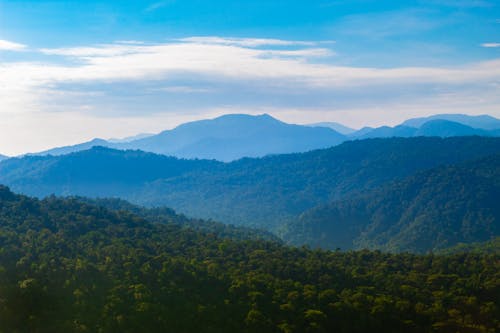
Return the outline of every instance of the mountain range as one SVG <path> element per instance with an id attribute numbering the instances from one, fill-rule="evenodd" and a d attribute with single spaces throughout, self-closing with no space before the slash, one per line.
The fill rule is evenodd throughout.
<path id="1" fill-rule="evenodd" d="M 285 239 L 294 244 L 307 244 L 312 246 L 331 249 L 335 246 L 345 249 L 362 248 L 381 249 L 387 251 L 401 251 L 420 252 L 428 250 L 437 251 L 457 244 L 478 241 L 488 241 L 500 235 L 500 207 L 497 202 L 500 197 L 500 154 L 453 165 L 446 165 L 417 173 L 402 180 L 389 183 L 379 188 L 316 207 L 304 213 L 296 220 L 289 224 Z"/>
<path id="2" fill-rule="evenodd" d="M 239 114 L 231 114 L 208 120 L 204 120 L 187 123 L 161 133 L 125 142 L 108 141 L 101 139 L 97 139 L 77 145 L 57 148 L 42 152 L 36 155 L 60 155 L 83 150 L 96 146 L 103 146 L 116 149 L 138 149 L 144 151 L 183 158 L 216 159 L 222 161 L 229 161 L 244 157 L 259 157 L 271 154 L 302 152 L 336 145 L 344 141 L 345 137 L 339 133 L 329 128 L 303 126 L 284 123 L 268 115 L 254 116 Z"/>
<path id="3" fill-rule="evenodd" d="M 240 228 L 228 227 L 213 222 L 191 220 L 165 209 L 141 209 L 116 200 L 85 202 L 80 198 L 61 198 L 51 197 L 41 200 L 16 194 L 0 185 L 0 296 L 0 332 L 141 332 L 145 333 L 168 332 L 228 333 L 239 332 L 331 332 L 346 333 L 495 332 L 498 325 L 498 274 L 500 262 L 498 253 L 490 253 L 499 240 L 471 245 L 474 252 L 446 255 L 393 254 L 376 251 L 317 251 L 304 247 L 291 247 Z M 475 252 L 483 248 L 489 252 Z M 451 251 L 463 251 L 463 247 Z"/>
<path id="4" fill-rule="evenodd" d="M 444 138 L 429 137 L 374 139 L 349 141 L 331 148 L 300 153 L 278 155 L 261 158 L 245 158 L 229 163 L 225 163 L 212 160 L 188 160 L 138 151 L 123 151 L 102 147 L 95 147 L 89 150 L 58 156 L 29 156 L 9 159 L 0 163 L 0 183 L 7 184 L 18 192 L 42 197 L 50 194 L 63 195 L 80 195 L 92 197 L 119 197 L 140 205 L 153 206 L 167 206 L 190 216 L 211 219 L 229 224 L 261 228 L 272 232 L 295 244 L 317 245 L 322 236 L 315 237 L 311 240 L 297 233 L 297 238 L 290 237 L 290 231 L 296 230 L 296 222 L 311 209 L 367 193 L 392 183 L 402 181 L 420 172 L 448 165 L 455 165 L 500 154 L 500 138 L 494 138 L 473 136 Z M 328 236 L 328 244 L 320 244 L 327 248 L 367 246 L 395 250 L 413 249 L 410 241 L 406 240 L 392 246 L 393 237 L 388 237 L 382 242 L 354 242 L 360 235 L 355 235 L 348 246 Z M 464 239 L 449 234 L 449 239 L 431 241 L 417 251 L 431 250 L 444 244 L 451 246 Z M 461 205 L 447 207 L 447 203 L 456 200 L 451 197 L 438 204 L 447 209 L 457 209 L 474 203 L 472 193 L 468 193 Z M 424 192 L 440 186 L 439 177 L 431 177 L 436 184 L 419 181 L 414 181 L 415 186 L 421 186 Z M 498 186 L 498 182 L 478 182 L 478 187 L 470 187 L 475 193 L 492 192 L 487 185 Z M 429 204 L 406 195 L 398 208 L 405 214 L 405 203 L 415 199 L 424 208 Z M 450 195 L 455 195 L 468 184 L 456 182 L 457 189 L 450 187 Z M 389 222 L 399 225 L 402 233 L 406 225 L 395 218 Z M 449 182 L 457 177 L 451 171 L 444 176 Z M 469 173 L 474 173 L 479 167 L 472 163 Z M 493 224 L 498 223 L 498 216 L 485 214 L 492 217 Z M 483 240 L 477 235 L 466 240 L 477 241 Z M 493 172 L 499 166 L 492 163 Z M 365 222 L 369 226 L 371 220 L 367 218 Z M 381 205 L 389 205 L 385 200 Z M 477 205 L 485 204 L 478 200 Z"/>
<path id="5" fill-rule="evenodd" d="M 489 116 L 447 115 L 438 115 L 426 118 L 410 119 L 395 127 L 384 126 L 376 128 L 365 127 L 357 131 L 338 123 L 319 123 L 308 125 L 287 124 L 266 114 L 258 116 L 239 114 L 230 114 L 213 119 L 190 122 L 157 134 L 143 134 L 123 139 L 96 139 L 76 145 L 56 148 L 34 154 L 35 155 L 61 155 L 88 149 L 98 145 L 121 150 L 134 149 L 182 158 L 216 159 L 222 161 L 230 161 L 245 157 L 262 157 L 268 155 L 300 152 L 331 147 L 349 140 L 386 137 L 403 137 L 434 136 L 443 137 L 476 135 L 481 136 L 500 136 L 500 120 Z"/>

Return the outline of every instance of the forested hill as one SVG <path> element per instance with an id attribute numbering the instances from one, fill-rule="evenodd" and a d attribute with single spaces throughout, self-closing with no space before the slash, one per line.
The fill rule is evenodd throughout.
<path id="1" fill-rule="evenodd" d="M 52 194 L 60 194 L 65 195 L 78 194 L 94 196 L 118 196 L 125 197 L 132 192 L 139 189 L 148 182 L 158 179 L 169 179 L 196 170 L 202 172 L 214 169 L 220 162 L 205 160 L 189 160 L 138 151 L 122 151 L 101 147 L 93 147 L 92 149 L 60 156 L 27 156 L 20 158 L 14 158 L 0 163 L 0 183 L 8 185 L 20 192 L 41 197 Z"/>
<path id="2" fill-rule="evenodd" d="M 148 208 L 132 204 L 124 200 L 116 198 L 102 198 L 94 199 L 83 197 L 69 197 L 68 199 L 76 200 L 80 202 L 107 209 L 111 211 L 121 212 L 123 211 L 131 213 L 153 223 L 171 223 L 187 228 L 205 233 L 215 234 L 219 237 L 240 240 L 252 239 L 253 240 L 259 239 L 277 242 L 281 242 L 280 238 L 267 231 L 253 228 L 249 228 L 242 226 L 235 226 L 210 220 L 206 220 L 189 218 L 183 215 L 179 215 L 173 210 L 167 207 L 160 207 Z"/>
<path id="3" fill-rule="evenodd" d="M 230 163 L 202 160 L 182 160 L 136 151 L 118 151 L 105 148 L 96 148 L 87 151 L 54 157 L 30 157 L 11 159 L 0 163 L 0 182 L 8 185 L 15 190 L 30 195 L 44 196 L 53 193 L 60 195 L 80 195 L 94 197 L 120 197 L 141 205 L 168 206 L 179 212 L 200 218 L 208 218 L 227 223 L 260 227 L 276 231 L 285 223 L 309 209 L 356 192 L 361 192 L 439 165 L 452 164 L 493 154 L 500 153 L 500 139 L 483 137 L 429 138 L 411 138 L 373 139 L 348 142 L 329 149 L 312 151 L 307 153 L 279 155 L 256 159 L 243 159 Z"/>
<path id="4" fill-rule="evenodd" d="M 456 165 L 444 166 L 412 175 L 404 180 L 395 182 L 374 190 L 312 209 L 305 213 L 298 219 L 288 225 L 285 239 L 294 244 L 307 244 L 324 248 L 334 249 L 338 247 L 345 249 L 360 248 L 418 252 L 434 251 L 465 243 L 487 241 L 500 236 L 500 207 L 498 203 L 500 196 L 500 154 Z"/>
<path id="5" fill-rule="evenodd" d="M 152 223 L 123 210 L 114 212 L 73 199 L 59 199 L 52 197 L 42 201 L 14 194 L 0 186 L 0 332 L 113 332 L 128 333 L 145 332 L 343 332 L 348 333 L 375 332 L 437 332 L 496 332 L 500 327 L 500 313 L 497 295 L 500 290 L 498 275 L 500 258 L 497 254 L 462 254 L 447 256 L 396 255 L 365 251 L 344 253 L 291 248 L 272 242 L 253 240 L 238 241 L 192 230 L 173 223 Z"/>

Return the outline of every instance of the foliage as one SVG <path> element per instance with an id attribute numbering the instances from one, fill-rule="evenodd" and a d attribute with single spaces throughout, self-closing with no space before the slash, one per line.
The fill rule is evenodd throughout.
<path id="1" fill-rule="evenodd" d="M 41 201 L 16 195 L 2 186 L 0 195 L 0 332 L 243 332 L 494 332 L 500 329 L 500 311 L 497 296 L 500 292 L 500 258 L 498 254 L 459 254 L 447 256 L 431 255 L 389 254 L 376 251 L 334 252 L 286 247 L 279 243 L 260 240 L 234 240 L 186 228 L 174 223 L 152 223 L 124 210 L 113 211 L 77 200 L 51 197 Z"/>
<path id="2" fill-rule="evenodd" d="M 132 204 L 124 200 L 116 198 L 100 198 L 94 199 L 83 197 L 69 197 L 75 199 L 81 202 L 105 208 L 114 211 L 127 211 L 147 220 L 154 223 L 172 223 L 187 228 L 203 232 L 216 234 L 220 237 L 238 240 L 254 239 L 259 239 L 280 242 L 279 238 L 271 233 L 263 230 L 251 228 L 247 228 L 243 226 L 236 226 L 222 223 L 210 220 L 205 220 L 189 218 L 183 215 L 176 214 L 175 211 L 167 207 L 160 207 L 148 208 Z"/>
<path id="3" fill-rule="evenodd" d="M 260 227 L 280 234 L 284 225 L 308 209 L 383 185 L 391 181 L 400 180 L 417 172 L 446 164 L 454 164 L 500 152 L 500 139 L 480 137 L 428 138 L 409 138 L 373 139 L 347 142 L 329 149 L 312 151 L 307 153 L 270 156 L 259 159 L 246 158 L 230 163 L 201 160 L 181 160 L 135 151 L 118 151 L 102 148 L 56 157 L 28 157 L 0 162 L 0 182 L 19 192 L 42 197 L 53 193 L 57 195 L 80 195 L 92 197 L 119 197 L 144 206 L 167 206 L 190 216 L 212 219 L 229 224 Z"/>
<path id="4" fill-rule="evenodd" d="M 440 167 L 420 173 L 371 191 L 315 208 L 305 213 L 296 221 L 289 224 L 285 240 L 294 244 L 308 244 L 318 247 L 334 249 L 338 247 L 345 249 L 366 248 L 394 251 L 404 251 L 421 252 L 441 250 L 461 243 L 484 242 L 500 235 L 500 207 L 497 202 L 500 197 L 500 155 L 495 155 L 457 165 Z"/>

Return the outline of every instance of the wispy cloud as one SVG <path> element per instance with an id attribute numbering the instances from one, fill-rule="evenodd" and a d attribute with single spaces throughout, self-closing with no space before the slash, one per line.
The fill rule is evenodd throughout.
<path id="1" fill-rule="evenodd" d="M 39 50 L 44 54 L 57 55 L 80 61 L 80 65 L 66 66 L 55 63 L 6 63 L 0 69 L 3 75 L 1 80 L 19 81 L 14 78 L 24 75 L 24 82 L 38 84 L 85 81 L 155 80 L 167 78 L 170 74 L 187 73 L 212 77 L 215 81 L 222 78 L 243 79 L 282 79 L 293 78 L 306 85 L 331 87 L 336 86 L 365 86 L 370 84 L 431 83 L 463 84 L 483 80 L 497 79 L 500 74 L 499 60 L 477 63 L 459 67 L 413 67 L 381 68 L 337 66 L 332 64 L 311 62 L 311 58 L 330 55 L 334 53 L 331 49 L 304 47 L 292 49 L 261 49 L 256 47 L 264 44 L 269 45 L 296 45 L 297 42 L 275 41 L 256 39 L 240 39 L 236 45 L 223 43 L 216 41 L 211 44 L 208 37 L 201 42 L 196 39 L 186 39 L 182 41 L 150 45 L 122 44 L 109 44 L 90 47 L 81 47 L 46 49 Z"/>
<path id="2" fill-rule="evenodd" d="M 273 107 L 273 113 L 287 120 L 307 118 L 313 113 L 318 120 L 341 120 L 332 116 L 320 119 L 320 115 L 348 115 L 350 109 L 358 119 L 375 119 L 375 115 L 384 119 L 383 115 L 397 112 L 399 119 L 407 115 L 421 115 L 432 110 L 454 110 L 489 113 L 497 111 L 500 104 L 500 59 L 471 63 L 460 66 L 434 67 L 401 67 L 385 68 L 342 66 L 335 63 L 334 50 L 327 44 L 319 42 L 306 42 L 256 38 L 193 37 L 161 43 L 129 43 L 119 42 L 99 45 L 61 48 L 28 49 L 29 51 L 52 56 L 36 62 L 8 60 L 0 64 L 0 140 L 15 137 L 20 140 L 19 149 L 25 149 L 22 133 L 8 130 L 37 122 L 52 121 L 39 140 L 53 144 L 48 138 L 61 122 L 52 114 L 57 111 L 72 127 L 71 138 L 85 138 L 113 124 L 112 117 L 121 125 L 136 117 L 143 128 L 133 127 L 139 132 L 157 131 L 170 126 L 165 123 L 147 125 L 149 120 L 158 117 L 175 122 L 209 116 L 219 112 L 243 112 L 247 110 L 261 111 Z M 130 126 L 127 132 L 113 125 L 114 130 L 105 134 L 118 136 L 134 134 Z M 85 128 L 88 124 L 99 123 L 93 132 Z M 286 110 L 304 110 L 300 116 Z"/>
<path id="3" fill-rule="evenodd" d="M 500 47 L 500 43 L 484 43 L 480 45 L 483 47 L 488 48 L 496 48 Z"/>
<path id="4" fill-rule="evenodd" d="M 21 51 L 27 48 L 27 46 L 22 44 L 9 41 L 5 40 L 0 40 L 0 51 L 4 50 L 5 51 Z"/>
<path id="5" fill-rule="evenodd" d="M 231 45 L 247 47 L 274 46 L 313 46 L 317 44 L 317 42 L 307 41 L 282 40 L 280 39 L 258 38 L 232 38 L 212 36 L 196 36 L 192 37 L 184 38 L 178 40 L 180 41 L 192 43 L 208 44 Z"/>
<path id="6" fill-rule="evenodd" d="M 150 5 L 146 7 L 144 11 L 147 12 L 153 12 L 157 10 L 172 4 L 176 2 L 176 0 L 166 0 L 162 1 L 159 1 L 151 3 Z"/>

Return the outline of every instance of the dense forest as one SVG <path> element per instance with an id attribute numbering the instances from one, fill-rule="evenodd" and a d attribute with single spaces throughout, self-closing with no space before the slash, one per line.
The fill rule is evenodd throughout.
<path id="1" fill-rule="evenodd" d="M 401 181 L 397 181 L 367 192 L 319 206 L 304 213 L 295 221 L 288 224 L 283 238 L 293 244 L 308 244 L 314 247 L 352 249 L 368 248 L 389 251 L 404 251 L 419 252 L 434 251 L 450 247 L 460 243 L 469 243 L 490 240 L 500 235 L 500 207 L 498 203 L 500 196 L 500 154 L 487 157 L 455 165 L 442 166 L 415 174 Z"/>
<path id="2" fill-rule="evenodd" d="M 407 138 L 373 139 L 347 142 L 335 147 L 298 154 L 287 154 L 255 159 L 247 158 L 230 163 L 202 160 L 182 160 L 136 151 L 117 151 L 103 147 L 63 156 L 28 157 L 11 159 L 0 163 L 0 182 L 21 193 L 42 197 L 49 194 L 118 197 L 146 206 L 168 206 L 189 216 L 214 220 L 225 223 L 257 227 L 279 233 L 284 225 L 309 209 L 356 193 L 375 188 L 395 180 L 401 180 L 418 172 L 442 165 L 453 164 L 500 153 L 500 138 L 472 137 L 443 138 Z"/>
<path id="3" fill-rule="evenodd" d="M 55 197 L 40 200 L 14 194 L 6 187 L 0 188 L 0 332 L 351 332 L 495 332 L 500 329 L 498 296 L 500 292 L 500 257 L 498 253 L 459 253 L 448 255 L 391 254 L 366 250 L 354 252 L 326 251 L 287 247 L 277 242 L 259 239 L 223 237 L 209 230 L 197 230 L 184 225 L 182 219 L 171 212 L 156 214 L 170 216 L 170 222 L 160 217 L 155 223 L 119 207 L 118 203 L 113 211 L 78 199 L 59 199 Z"/>

